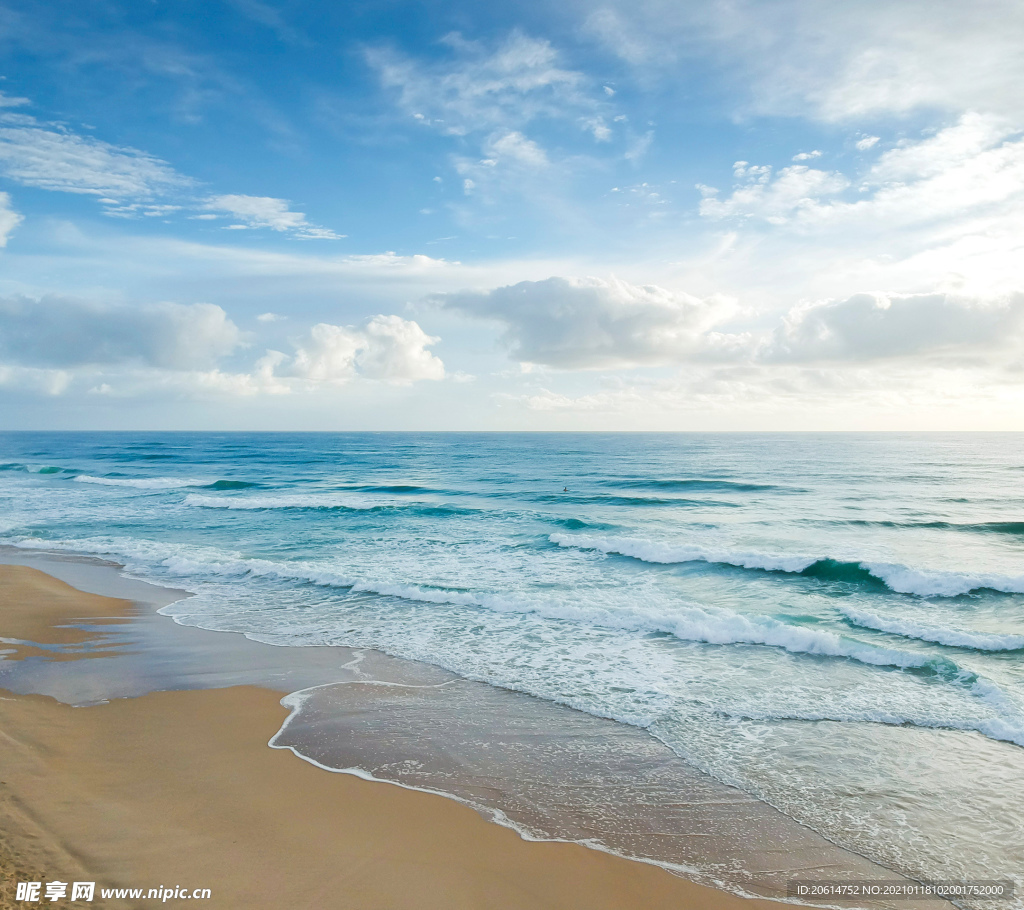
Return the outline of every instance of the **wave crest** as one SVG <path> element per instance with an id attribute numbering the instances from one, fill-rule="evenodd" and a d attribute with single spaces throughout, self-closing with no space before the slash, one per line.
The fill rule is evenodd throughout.
<path id="1" fill-rule="evenodd" d="M 551 534 L 548 540 L 559 546 L 625 556 L 646 562 L 664 564 L 703 562 L 771 572 L 779 572 L 866 586 L 884 587 L 893 592 L 924 597 L 953 597 L 985 589 L 1005 593 L 1024 593 L 1024 576 L 985 575 L 914 569 L 903 565 L 873 561 L 841 560 L 826 556 L 781 555 L 712 548 L 695 545 L 678 545 L 636 538 L 600 537 L 577 535 Z"/>
<path id="2" fill-rule="evenodd" d="M 939 626 L 904 618 L 886 618 L 870 612 L 840 606 L 840 611 L 852 624 L 865 628 L 952 647 L 967 648 L 980 651 L 1011 651 L 1024 649 L 1024 635 L 976 632 Z"/>

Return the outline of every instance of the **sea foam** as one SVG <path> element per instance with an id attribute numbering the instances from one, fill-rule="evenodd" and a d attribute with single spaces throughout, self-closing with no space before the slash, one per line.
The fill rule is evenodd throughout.
<path id="1" fill-rule="evenodd" d="M 939 626 L 901 617 L 884 617 L 868 611 L 842 606 L 838 609 L 852 624 L 874 630 L 949 646 L 984 651 L 1010 651 L 1024 649 L 1024 635 L 976 632 Z"/>
<path id="2" fill-rule="evenodd" d="M 244 510 L 272 510 L 277 509 L 316 510 L 346 509 L 363 511 L 383 507 L 393 503 L 380 498 L 372 498 L 342 493 L 323 493 L 321 494 L 238 496 L 215 496 L 199 494 L 188 494 L 185 498 L 185 505 L 211 509 Z"/>
<path id="3" fill-rule="evenodd" d="M 723 608 L 678 603 L 660 610 L 633 605 L 610 606 L 582 601 L 580 597 L 533 596 L 528 597 L 459 590 L 416 584 L 369 579 L 335 571 L 327 566 L 304 561 L 286 562 L 254 558 L 180 545 L 166 545 L 144 541 L 111 539 L 86 541 L 20 540 L 16 545 L 38 549 L 88 550 L 94 553 L 140 561 L 143 566 L 156 564 L 177 577 L 213 580 L 250 577 L 296 581 L 416 602 L 482 608 L 493 612 L 531 614 L 544 618 L 641 633 L 663 633 L 685 641 L 722 645 L 762 645 L 819 657 L 851 659 L 865 664 L 910 669 L 927 669 L 951 679 L 961 671 L 948 659 L 877 646 L 827 630 L 807 628 L 768 616 L 743 614 Z"/>
<path id="4" fill-rule="evenodd" d="M 556 534 L 549 535 L 549 540 L 559 546 L 625 556 L 649 563 L 670 564 L 698 561 L 741 568 L 802 575 L 830 580 L 850 582 L 879 581 L 893 592 L 924 597 L 953 597 L 984 589 L 1007 593 L 1024 593 L 1024 575 L 1016 576 L 948 572 L 915 569 L 904 565 L 875 561 L 792 554 L 772 554 L 690 545 L 680 545 L 635 538 Z"/>
<path id="5" fill-rule="evenodd" d="M 75 482 L 107 486 L 126 487 L 140 489 L 172 489 L 185 488 L 203 485 L 207 481 L 192 479 L 161 477 L 102 477 L 84 474 L 80 474 L 74 477 Z"/>

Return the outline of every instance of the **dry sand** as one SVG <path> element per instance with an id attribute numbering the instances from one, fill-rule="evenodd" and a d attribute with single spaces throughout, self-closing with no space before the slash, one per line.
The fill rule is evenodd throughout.
<path id="1" fill-rule="evenodd" d="M 93 707 L 73 708 L 40 696 L 3 695 L 0 712 L 0 907 L 25 907 L 13 901 L 14 881 L 94 881 L 104 886 L 211 888 L 213 898 L 199 905 L 214 908 L 351 908 L 355 910 L 533 910 L 646 910 L 690 908 L 713 910 L 778 910 L 781 904 L 740 898 L 685 881 L 657 867 L 616 857 L 573 844 L 525 842 L 515 832 L 488 822 L 470 808 L 442 797 L 324 771 L 266 744 L 287 716 L 278 693 L 248 685 L 225 689 L 161 692 Z M 73 630 L 53 628 L 78 619 L 116 618 L 130 611 L 131 603 L 82 593 L 34 569 L 0 565 L 0 636 L 77 645 Z M 104 906 L 99 900 L 92 904 L 61 902 L 47 906 Z M 165 906 L 192 905 L 171 900 Z"/>

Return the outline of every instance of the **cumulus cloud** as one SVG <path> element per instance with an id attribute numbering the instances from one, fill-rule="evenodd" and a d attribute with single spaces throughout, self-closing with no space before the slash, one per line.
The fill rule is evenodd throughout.
<path id="1" fill-rule="evenodd" d="M 485 144 L 484 151 L 488 158 L 498 162 L 504 159 L 513 163 L 532 168 L 546 167 L 549 162 L 546 154 L 542 148 L 518 131 L 510 131 L 505 133 L 492 135 Z"/>
<path id="2" fill-rule="evenodd" d="M 288 360 L 282 355 L 279 374 L 319 383 L 341 383 L 357 376 L 397 384 L 406 384 L 421 380 L 439 380 L 445 377 L 444 363 L 427 349 L 441 339 L 426 334 L 418 324 L 395 315 L 376 315 L 359 328 L 321 323 L 313 326 L 308 335 L 297 342 L 294 357 Z"/>
<path id="3" fill-rule="evenodd" d="M 23 220 L 23 216 L 17 212 L 12 207 L 11 200 L 9 194 L 0 191 L 0 248 L 5 247 L 10 235 L 14 230 Z"/>
<path id="4" fill-rule="evenodd" d="M 949 237 L 951 232 L 979 230 L 970 219 L 982 213 L 990 226 L 999 221 L 1017 224 L 1024 197 L 1024 137 L 1001 117 L 968 113 L 946 128 L 917 140 L 906 139 L 881 154 L 858 178 L 801 166 L 786 167 L 774 175 L 768 166 L 755 167 L 737 161 L 734 172 L 741 181 L 724 198 L 716 188 L 697 185 L 703 196 L 699 212 L 710 219 L 750 218 L 778 225 L 790 224 L 799 228 L 869 230 L 876 236 L 900 231 L 899 240 L 905 243 L 910 235 L 904 229 L 915 226 Z M 844 193 L 848 189 L 856 190 L 856 196 Z"/>
<path id="5" fill-rule="evenodd" d="M 1024 330 L 1024 293 L 991 300 L 984 300 L 947 294 L 886 295 L 865 293 L 792 309 L 760 348 L 757 359 L 767 362 L 860 361 L 953 352 L 983 351 L 990 355 L 995 351 L 1019 344 Z"/>
<path id="6" fill-rule="evenodd" d="M 726 301 L 702 299 L 656 286 L 635 286 L 617 279 L 553 277 L 543 281 L 526 281 L 484 292 L 469 291 L 434 296 L 434 300 L 447 309 L 498 322 L 504 326 L 502 340 L 516 360 L 568 369 L 586 369 L 664 364 L 678 361 L 704 346 L 706 330 L 732 313 Z"/>
<path id="7" fill-rule="evenodd" d="M 193 304 L 162 303 L 137 306 L 103 304 L 60 297 L 45 297 L 41 299 L 17 298 L 0 299 L 0 360 L 21 366 L 65 369 L 94 365 L 134 365 L 174 370 L 205 369 L 235 350 L 241 342 L 239 330 L 220 307 L 205 303 Z"/>
<path id="8" fill-rule="evenodd" d="M 699 210 L 702 216 L 718 219 L 734 217 L 758 218 L 774 224 L 782 224 L 807 209 L 818 205 L 822 197 L 841 193 L 850 186 L 850 181 L 842 174 L 815 169 L 804 165 L 795 165 L 784 168 L 772 179 L 771 167 L 765 166 L 748 166 L 746 162 L 737 162 L 733 169 L 736 177 L 745 179 L 745 183 L 736 186 L 729 197 L 719 198 L 717 189 L 701 185 L 697 186 L 703 196 Z"/>
<path id="9" fill-rule="evenodd" d="M 868 364 L 885 359 L 933 366 L 950 357 L 1003 369 L 1024 353 L 1024 292 L 992 297 L 937 292 L 920 294 L 866 293 L 798 305 L 768 321 L 764 316 L 744 329 L 740 310 L 728 300 L 702 299 L 656 286 L 635 286 L 616 279 L 553 278 L 477 292 L 435 295 L 432 299 L 444 308 L 503 325 L 501 340 L 514 359 L 524 363 L 579 370 L 638 366 L 715 364 L 760 370 L 786 364 Z"/>
<path id="10" fill-rule="evenodd" d="M 206 201 L 205 208 L 211 211 L 225 213 L 241 221 L 243 225 L 231 225 L 231 227 L 265 228 L 281 232 L 290 232 L 301 238 L 312 239 L 343 239 L 344 235 L 339 235 L 330 230 L 312 225 L 307 221 L 304 213 L 291 211 L 288 200 L 270 197 L 262 197 L 238 194 L 213 196 Z"/>
<path id="11" fill-rule="evenodd" d="M 428 349 L 441 340 L 424 332 L 417 323 L 394 315 L 376 315 L 357 327 L 319 323 L 293 342 L 293 354 L 271 349 L 246 368 L 224 369 L 221 361 L 242 347 L 242 334 L 220 307 L 208 304 L 111 305 L 52 296 L 40 299 L 0 298 L 0 387 L 60 395 L 71 389 L 121 397 L 168 394 L 250 396 L 262 394 L 279 395 L 341 385 L 356 378 L 395 385 L 446 378 L 443 362 Z"/>

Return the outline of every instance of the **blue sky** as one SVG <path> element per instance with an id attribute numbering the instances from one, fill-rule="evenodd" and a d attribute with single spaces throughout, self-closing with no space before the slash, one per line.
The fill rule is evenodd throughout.
<path id="1" fill-rule="evenodd" d="M 888 2 L 627 2 L 547 4 L 300 3 L 216 2 L 0 3 L 0 418 L 7 427 L 351 429 L 1024 429 L 1024 99 L 1024 11 L 1018 3 Z"/>

